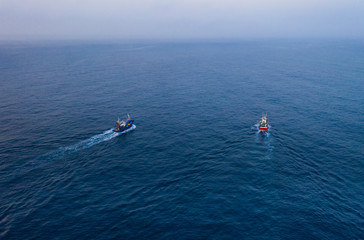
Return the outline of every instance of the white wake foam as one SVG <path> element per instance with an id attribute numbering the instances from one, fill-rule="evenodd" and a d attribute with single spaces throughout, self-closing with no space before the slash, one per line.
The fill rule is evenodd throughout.
<path id="1" fill-rule="evenodd" d="M 255 139 L 256 143 L 260 143 L 264 145 L 267 151 L 265 158 L 268 160 L 270 160 L 274 149 L 273 142 L 274 141 L 273 137 L 270 132 L 272 128 L 271 125 L 268 125 L 268 131 L 263 131 L 259 130 L 259 123 L 258 123 L 253 126 L 252 125 L 252 130 L 256 130 L 255 137 Z"/>
<path id="2" fill-rule="evenodd" d="M 89 148 L 99 143 L 110 140 L 118 136 L 133 130 L 137 127 L 134 124 L 131 128 L 121 133 L 117 133 L 112 131 L 112 129 L 108 130 L 101 134 L 96 135 L 86 140 L 84 140 L 78 143 L 64 148 L 67 151 L 78 151 L 84 149 Z"/>
<path id="3" fill-rule="evenodd" d="M 52 152 L 45 155 L 43 155 L 43 157 L 48 158 L 48 157 L 55 158 L 63 157 L 72 153 L 78 152 L 78 151 L 89 148 L 95 145 L 105 141 L 108 141 L 118 136 L 131 131 L 135 129 L 137 125 L 133 125 L 131 128 L 121 133 L 117 133 L 112 131 L 112 129 L 106 131 L 100 134 L 90 137 L 89 139 L 83 140 L 75 144 L 65 147 L 61 147 L 55 151 Z"/>

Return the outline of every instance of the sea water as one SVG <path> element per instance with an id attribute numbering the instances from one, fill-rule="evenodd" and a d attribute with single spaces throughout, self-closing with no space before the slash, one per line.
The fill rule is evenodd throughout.
<path id="1" fill-rule="evenodd" d="M 364 239 L 364 136 L 364 40 L 259 40 L 253 41 L 168 42 L 78 42 L 0 43 L 0 239 L 282 239 Z M 118 117 L 124 118 L 129 113 L 138 127 L 122 135 L 110 131 Z M 270 124 L 268 133 L 258 132 L 257 124 L 263 113 L 267 113 Z"/>

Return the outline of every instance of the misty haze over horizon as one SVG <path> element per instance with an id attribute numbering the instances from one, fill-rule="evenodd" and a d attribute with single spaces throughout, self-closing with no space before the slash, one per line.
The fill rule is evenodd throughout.
<path id="1" fill-rule="evenodd" d="M 100 1 L 90 0 L 53 2 L 42 0 L 27 2 L 16 0 L 0 0 L 0 40 L 28 40 L 87 39 L 105 40 L 110 39 L 230 39 L 263 38 L 362 38 L 364 34 L 364 1 L 356 0 L 341 1 L 337 0 L 316 0 L 298 1 L 280 0 L 272 1 L 266 0 L 248 1 L 228 0 L 224 1 L 190 0 L 181 2 L 164 0 L 156 1 L 149 0 L 131 1 L 122 1 L 110 0 Z"/>

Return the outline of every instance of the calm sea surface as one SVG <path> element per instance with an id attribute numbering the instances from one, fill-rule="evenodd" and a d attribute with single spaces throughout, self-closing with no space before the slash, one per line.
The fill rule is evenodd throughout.
<path id="1" fill-rule="evenodd" d="M 364 41 L 280 41 L 276 40 L 221 43 L 68 43 L 0 43 L 0 239 L 364 239 Z M 124 117 L 128 113 L 135 119 L 136 128 L 120 136 L 110 131 L 118 117 Z M 257 124 L 263 112 L 268 114 L 270 129 L 268 133 L 258 133 Z"/>

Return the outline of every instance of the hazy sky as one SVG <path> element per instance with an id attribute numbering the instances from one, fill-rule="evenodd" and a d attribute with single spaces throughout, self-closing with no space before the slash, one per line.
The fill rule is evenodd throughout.
<path id="1" fill-rule="evenodd" d="M 258 38 L 277 37 L 281 38 L 300 37 L 364 37 L 364 0 L 230 0 L 118 0 L 0 0 L 0 39 L 103 39 L 124 38 L 128 39 L 141 38 L 161 39 L 166 38 Z"/>

